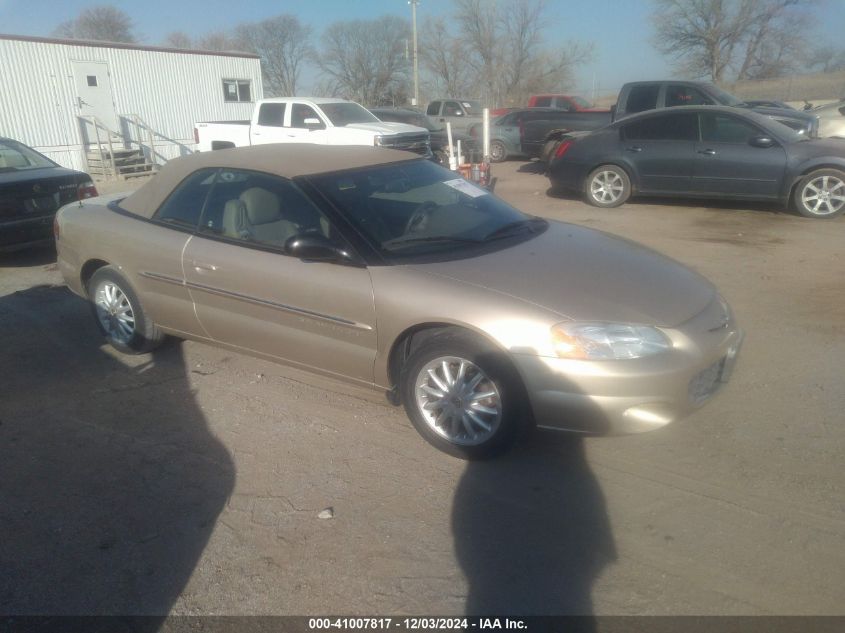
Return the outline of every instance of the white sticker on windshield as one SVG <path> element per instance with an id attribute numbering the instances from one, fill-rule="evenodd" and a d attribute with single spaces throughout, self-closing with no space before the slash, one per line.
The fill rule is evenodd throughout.
<path id="1" fill-rule="evenodd" d="M 472 107 L 472 105 L 468 102 L 462 102 L 462 105 L 466 108 L 468 109 Z"/>
<path id="2" fill-rule="evenodd" d="M 462 178 L 459 178 L 443 182 L 444 184 L 452 188 L 473 198 L 479 197 L 488 194 L 489 192 L 477 186 Z"/>

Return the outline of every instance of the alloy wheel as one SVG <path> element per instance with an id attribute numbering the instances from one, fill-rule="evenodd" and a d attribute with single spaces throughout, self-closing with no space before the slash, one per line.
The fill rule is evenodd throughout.
<path id="1" fill-rule="evenodd" d="M 121 343 L 128 344 L 135 333 L 135 316 L 133 308 L 128 298 L 118 285 L 109 281 L 104 281 L 97 286 L 94 296 L 94 302 L 98 319 L 103 328 L 109 336 Z"/>
<path id="2" fill-rule="evenodd" d="M 610 170 L 604 170 L 597 173 L 590 182 L 590 195 L 598 202 L 602 204 L 615 203 L 620 199 L 624 191 L 624 183 L 622 178 L 617 172 Z"/>
<path id="3" fill-rule="evenodd" d="M 465 446 L 474 446 L 484 443 L 496 434 L 502 419 L 502 405 L 498 388 L 482 369 L 467 359 L 451 356 L 446 356 L 431 360 L 420 370 L 415 383 L 415 395 L 417 408 L 425 421 L 433 431 L 450 442 Z"/>
<path id="4" fill-rule="evenodd" d="M 839 212 L 845 205 L 845 182 L 836 176 L 828 175 L 822 175 L 806 183 L 801 194 L 801 202 L 807 211 L 815 215 L 829 215 Z"/>

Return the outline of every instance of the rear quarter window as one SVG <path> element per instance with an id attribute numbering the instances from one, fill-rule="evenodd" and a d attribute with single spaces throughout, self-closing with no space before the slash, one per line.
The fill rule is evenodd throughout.
<path id="1" fill-rule="evenodd" d="M 191 230 L 195 229 L 198 225 L 205 202 L 212 187 L 217 168 L 209 168 L 195 172 L 180 183 L 171 193 L 155 214 L 154 219 L 160 222 Z"/>
<path id="2" fill-rule="evenodd" d="M 659 85 L 645 85 L 641 86 L 635 86 L 631 88 L 629 92 L 625 109 L 625 113 L 635 113 L 655 109 L 657 105 L 657 101 L 659 92 Z"/>

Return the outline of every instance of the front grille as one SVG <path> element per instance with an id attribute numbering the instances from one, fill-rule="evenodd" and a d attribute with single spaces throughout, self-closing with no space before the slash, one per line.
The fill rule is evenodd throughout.
<path id="1" fill-rule="evenodd" d="M 426 155 L 430 154 L 430 141 L 428 133 L 412 133 L 386 137 L 384 136 L 380 146 L 399 150 L 410 151 L 422 155 Z"/>

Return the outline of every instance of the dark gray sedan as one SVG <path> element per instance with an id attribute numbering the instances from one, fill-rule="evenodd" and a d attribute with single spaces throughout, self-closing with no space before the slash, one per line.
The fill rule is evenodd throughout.
<path id="1" fill-rule="evenodd" d="M 756 113 L 725 107 L 696 107 L 685 106 L 654 111 L 628 118 L 590 134 L 573 134 L 564 137 L 556 149 L 549 168 L 552 187 L 582 191 L 588 203 L 600 207 L 616 207 L 638 194 L 727 199 L 768 200 L 785 206 L 791 203 L 802 216 L 814 218 L 833 218 L 845 212 L 845 139 L 809 139 L 786 126 Z"/>

